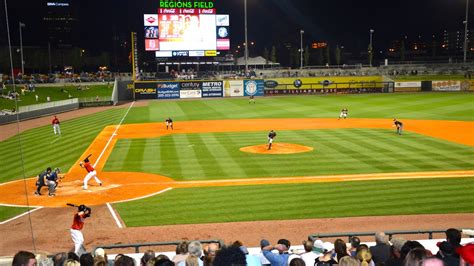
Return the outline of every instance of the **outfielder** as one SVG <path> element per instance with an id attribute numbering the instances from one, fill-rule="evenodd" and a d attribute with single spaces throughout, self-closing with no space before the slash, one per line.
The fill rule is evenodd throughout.
<path id="1" fill-rule="evenodd" d="M 43 195 L 40 192 L 42 187 L 46 185 L 46 181 L 47 177 L 51 174 L 51 167 L 48 167 L 47 169 L 38 175 L 38 179 L 36 182 L 36 186 L 37 188 L 34 194 L 37 196 Z"/>
<path id="2" fill-rule="evenodd" d="M 165 121 L 167 131 L 169 127 L 173 130 L 173 122 L 171 118 L 169 116 Z"/>
<path id="3" fill-rule="evenodd" d="M 271 150 L 273 140 L 276 136 L 277 135 L 275 131 L 271 130 L 268 135 L 268 141 L 269 145 L 268 146 L 268 150 Z"/>
<path id="4" fill-rule="evenodd" d="M 94 168 L 90 163 L 89 159 L 87 158 L 82 162 L 80 162 L 80 166 L 83 168 L 85 168 L 88 173 L 87 174 L 84 179 L 83 184 L 83 190 L 87 190 L 88 188 L 88 182 L 93 176 L 95 180 L 100 186 L 102 186 L 102 182 L 100 180 L 97 176 L 96 170 Z"/>
<path id="5" fill-rule="evenodd" d="M 71 237 L 74 244 L 74 252 L 79 256 L 80 256 L 85 253 L 86 253 L 86 250 L 83 244 L 84 244 L 84 239 L 83 235 L 81 231 L 83 228 L 85 219 L 91 215 L 91 208 L 88 207 L 84 205 L 80 205 L 77 212 L 74 216 L 73 223 L 70 229 Z"/>
<path id="6" fill-rule="evenodd" d="M 60 122 L 58 118 L 56 117 L 58 116 L 54 116 L 53 120 L 52 121 L 53 130 L 55 135 L 57 135 L 55 134 L 61 135 L 60 126 Z"/>
<path id="7" fill-rule="evenodd" d="M 342 118 L 346 119 L 348 114 L 348 110 L 347 108 L 343 108 L 340 113 L 340 115 L 338 119 L 338 120 Z"/>

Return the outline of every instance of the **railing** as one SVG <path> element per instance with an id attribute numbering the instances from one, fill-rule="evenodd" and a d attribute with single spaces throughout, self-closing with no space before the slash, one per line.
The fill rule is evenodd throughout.
<path id="1" fill-rule="evenodd" d="M 351 238 L 355 236 L 375 236 L 376 232 L 347 232 L 343 233 L 333 233 L 317 234 L 313 234 L 307 237 L 311 240 L 313 241 L 319 238 L 325 238 L 344 237 L 348 237 L 348 242 L 350 242 Z M 385 234 L 389 236 L 389 239 L 392 239 L 393 235 L 400 235 L 421 234 L 428 234 L 428 239 L 433 239 L 433 234 L 436 233 L 444 233 L 447 231 L 445 230 L 397 230 L 395 231 L 384 231 Z M 469 237 L 473 238 L 474 236 L 469 234 Z"/>
<path id="2" fill-rule="evenodd" d="M 107 249 L 128 248 L 135 248 L 135 253 L 140 253 L 139 249 L 141 248 L 139 247 L 157 246 L 178 245 L 183 241 L 171 241 L 169 242 L 158 242 L 140 243 L 126 244 L 122 244 L 108 245 L 98 246 L 94 248 L 92 254 L 95 254 L 96 249 L 100 248 Z M 202 243 L 218 243 L 221 247 L 225 243 L 221 240 L 214 239 L 216 240 L 196 240 Z M 189 242 L 191 241 L 185 240 Z"/>
<path id="3" fill-rule="evenodd" d="M 58 101 L 54 101 L 46 103 L 32 105 L 22 106 L 19 107 L 19 113 L 28 112 L 39 110 L 50 108 L 63 106 L 73 104 L 78 103 L 78 99 L 77 98 L 73 98 L 73 99 L 62 100 Z"/>

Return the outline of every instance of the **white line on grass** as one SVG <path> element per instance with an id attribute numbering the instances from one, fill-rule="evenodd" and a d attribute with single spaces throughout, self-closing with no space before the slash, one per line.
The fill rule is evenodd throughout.
<path id="1" fill-rule="evenodd" d="M 123 228 L 123 227 L 115 212 L 110 204 L 111 203 L 106 203 L 107 206 L 110 212 L 116 223 L 119 228 Z"/>
<path id="2" fill-rule="evenodd" d="M 173 189 L 174 188 L 167 188 L 165 189 L 160 191 L 147 195 L 140 197 L 129 199 L 118 201 L 112 202 L 115 203 L 120 203 L 133 201 L 141 199 L 143 199 L 154 196 L 159 194 L 164 193 Z"/>
<path id="3" fill-rule="evenodd" d="M 30 211 L 23 213 L 7 220 L 2 222 L 0 222 L 0 225 L 2 225 L 19 218 L 35 211 L 42 209 L 44 207 L 38 207 L 38 208 L 30 210 Z M 5 206 L 5 204 L 1 204 L 4 206 Z M 14 206 L 12 205 L 7 205 L 10 206 Z"/>
<path id="4" fill-rule="evenodd" d="M 111 142 L 113 137 L 117 135 L 118 134 L 116 134 L 119 128 L 128 114 L 130 110 L 133 106 L 135 102 L 132 102 L 131 104 L 124 115 L 119 123 L 116 128 L 112 135 L 110 137 L 106 145 L 100 154 L 93 166 L 95 168 L 98 163 Z"/>

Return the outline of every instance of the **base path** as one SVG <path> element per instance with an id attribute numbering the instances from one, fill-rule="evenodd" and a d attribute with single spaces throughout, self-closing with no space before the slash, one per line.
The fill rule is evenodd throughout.
<path id="1" fill-rule="evenodd" d="M 59 207 L 63 206 L 68 202 L 79 202 L 89 205 L 97 205 L 109 202 L 128 200 L 152 195 L 168 188 L 262 184 L 322 182 L 331 182 L 353 180 L 417 178 L 441 178 L 474 176 L 474 170 L 460 171 L 396 173 L 325 176 L 237 179 L 205 181 L 175 181 L 170 178 L 156 174 L 128 172 L 103 172 L 102 170 L 115 144 L 118 139 L 139 138 L 155 138 L 166 135 L 175 134 L 216 132 L 240 132 L 278 130 L 295 130 L 337 128 L 379 128 L 392 130 L 392 119 L 349 119 L 345 120 L 329 119 L 255 119 L 196 121 L 176 122 L 174 130 L 166 130 L 164 123 L 130 124 L 121 126 L 114 136 L 116 126 L 107 126 L 95 139 L 66 175 L 57 191 L 57 197 L 50 198 L 46 196 L 38 197 L 34 196 L 36 178 L 21 180 L 0 184 L 0 205 L 16 205 L 23 206 L 27 205 L 27 198 L 23 195 L 28 195 L 29 206 L 40 206 Z M 474 122 L 404 120 L 405 130 L 470 146 L 474 146 Z M 92 161 L 97 163 L 96 168 L 99 176 L 105 185 L 99 188 L 92 179 L 88 191 L 82 191 L 81 186 L 86 172 L 78 166 L 80 160 L 89 154 L 93 154 Z M 275 141 L 275 151 L 279 151 L 279 143 Z M 101 153 L 101 160 L 96 161 Z"/>

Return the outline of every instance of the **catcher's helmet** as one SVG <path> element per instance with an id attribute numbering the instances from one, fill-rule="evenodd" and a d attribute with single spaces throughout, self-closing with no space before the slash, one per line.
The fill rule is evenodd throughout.
<path id="1" fill-rule="evenodd" d="M 86 206 L 82 204 L 82 206 L 81 204 L 78 208 L 78 210 L 83 212 L 87 210 L 87 207 Z"/>

